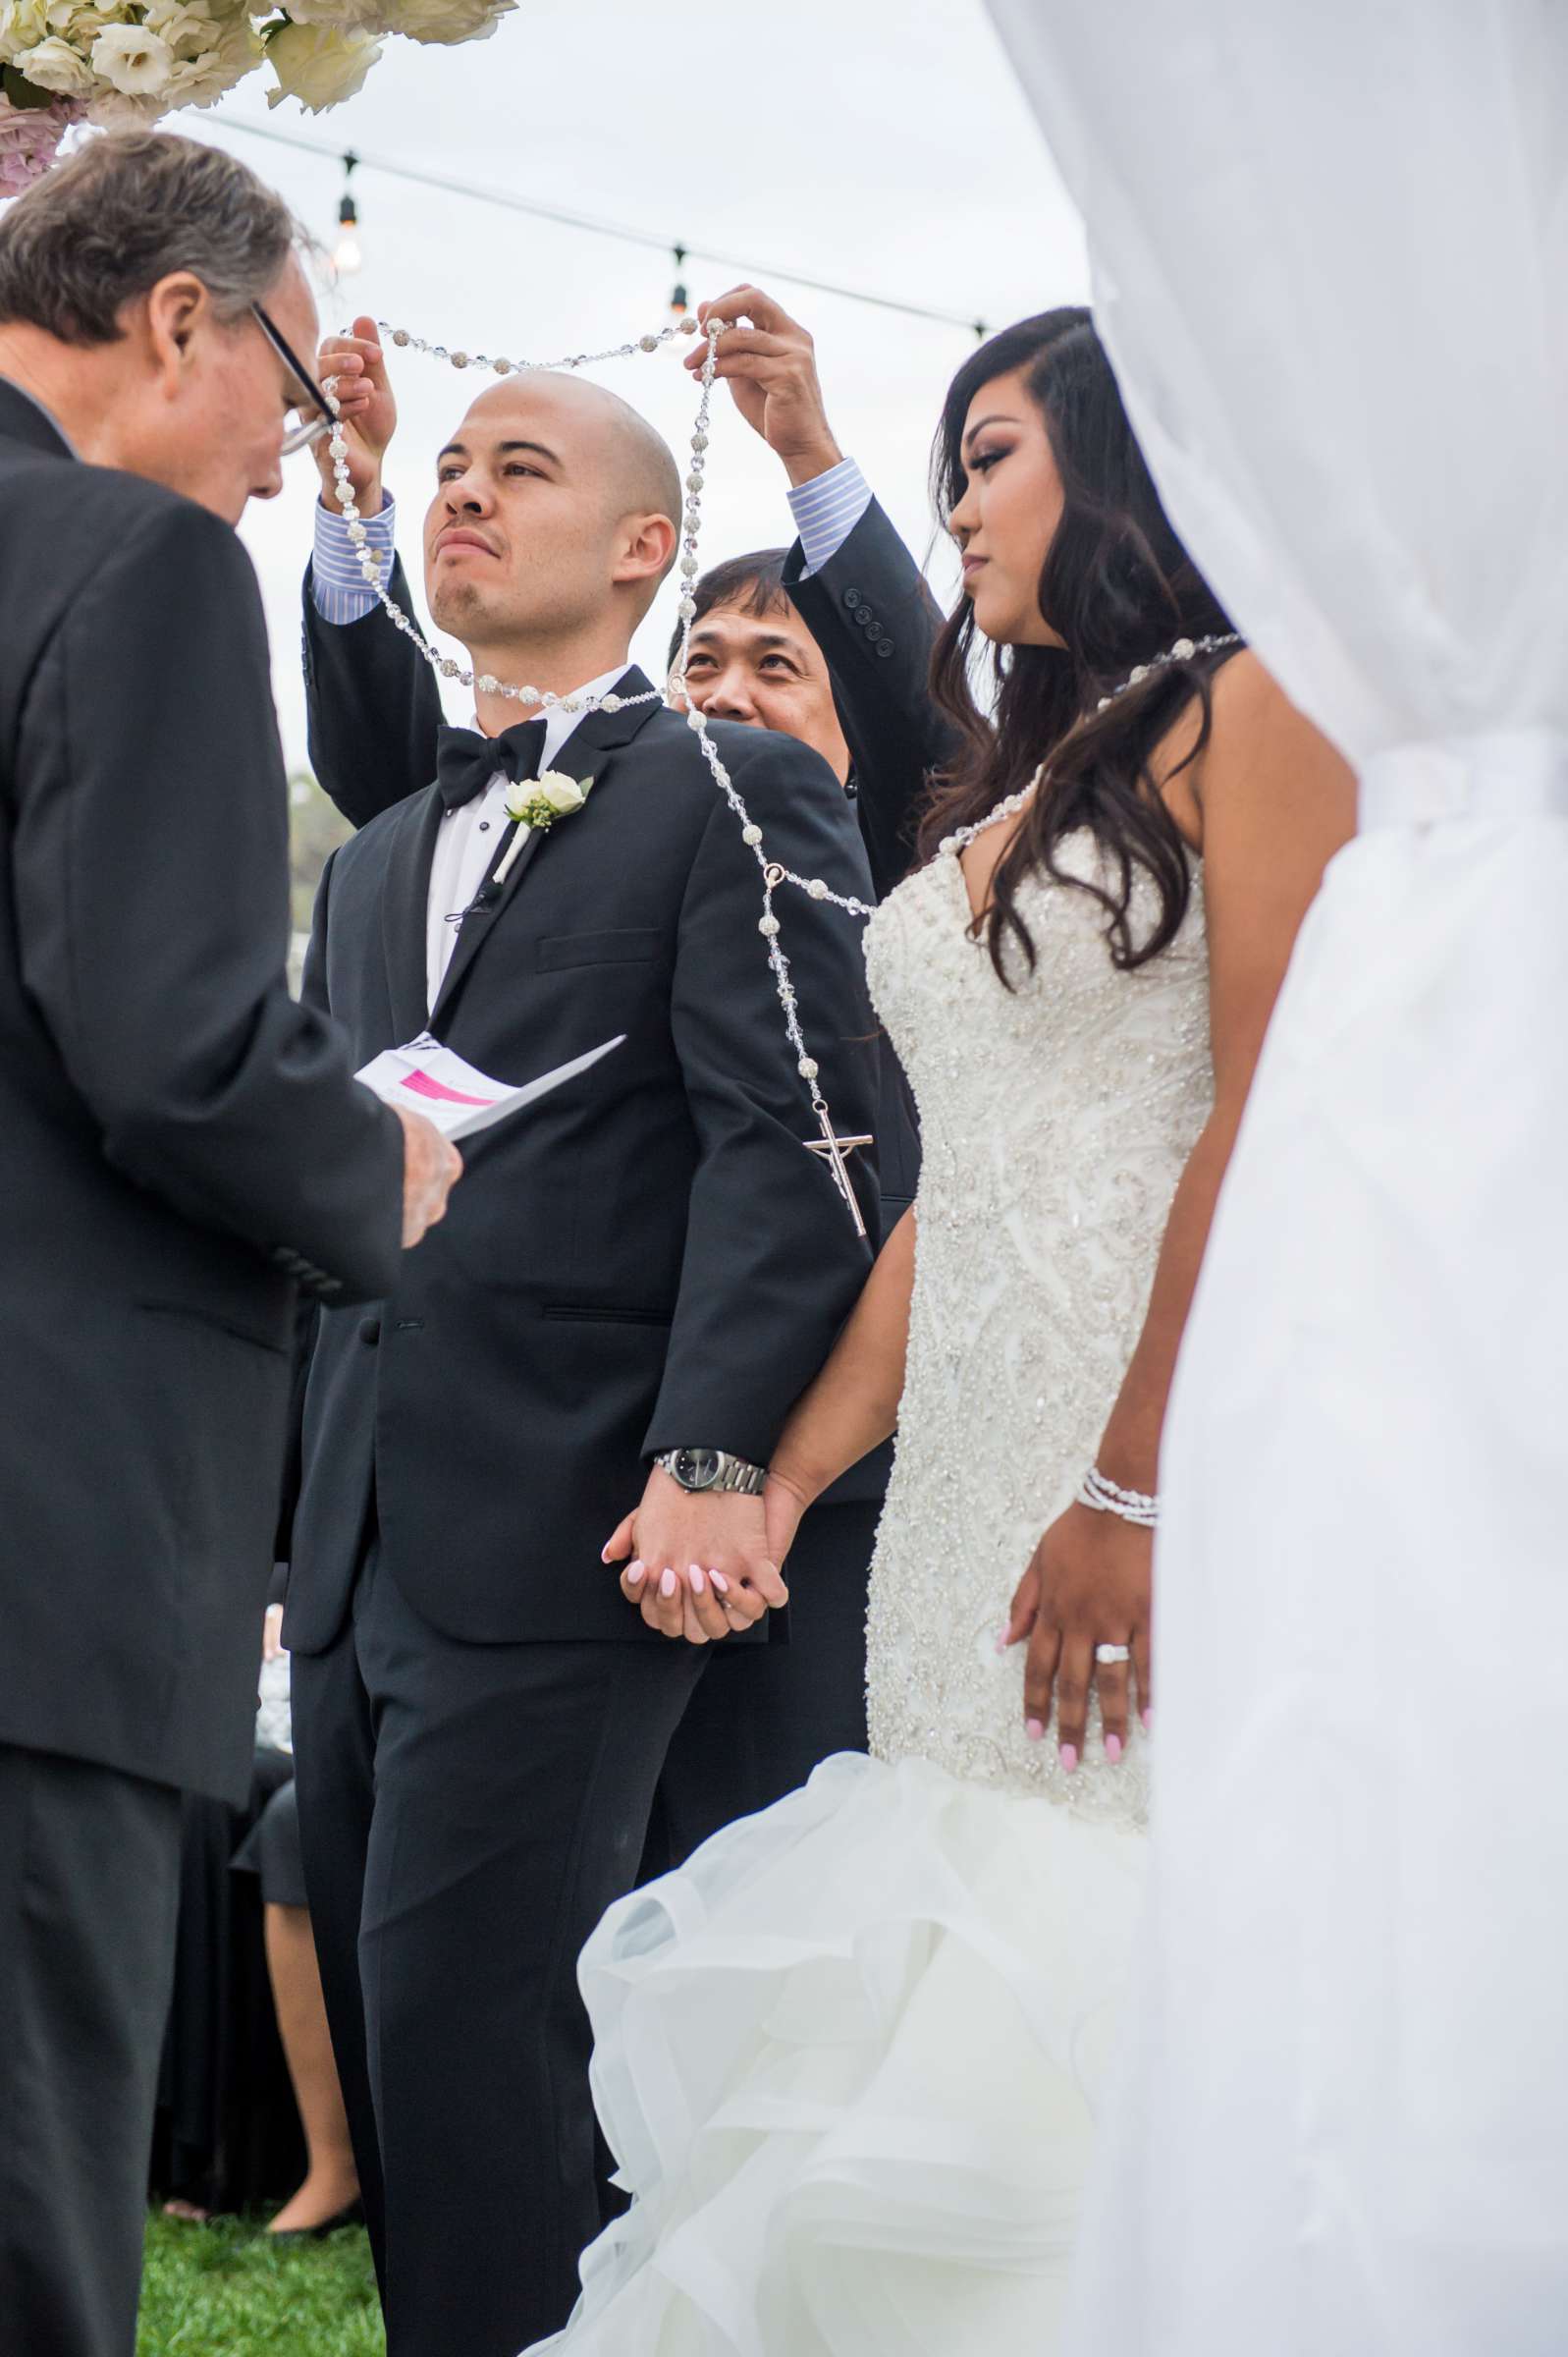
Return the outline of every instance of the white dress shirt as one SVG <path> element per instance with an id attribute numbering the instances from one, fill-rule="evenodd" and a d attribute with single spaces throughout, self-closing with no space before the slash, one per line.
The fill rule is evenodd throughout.
<path id="1" fill-rule="evenodd" d="M 460 929 L 455 919 L 472 903 L 496 854 L 499 841 L 510 825 L 504 806 L 509 780 L 499 768 L 491 783 L 471 800 L 444 813 L 437 833 L 431 868 L 427 905 L 427 1004 L 433 1010 Z M 552 707 L 546 715 L 540 773 L 552 767 L 582 716 Z M 612 692 L 627 668 L 624 664 L 569 692 L 582 698 Z"/>

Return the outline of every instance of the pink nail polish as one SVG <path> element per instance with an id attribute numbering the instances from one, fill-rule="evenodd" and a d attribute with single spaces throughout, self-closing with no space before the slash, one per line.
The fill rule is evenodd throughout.
<path id="1" fill-rule="evenodd" d="M 1113 1732 L 1107 1735 L 1105 1739 L 1105 1748 L 1107 1756 L 1112 1763 L 1118 1762 L 1122 1754 L 1123 1746 L 1121 1737 Z"/>
<path id="2" fill-rule="evenodd" d="M 1145 1707 L 1141 1713 L 1141 1721 L 1146 1732 L 1152 1729 L 1152 1707 Z"/>
<path id="3" fill-rule="evenodd" d="M 638 1559 L 630 1563 L 624 1575 L 628 1585 L 634 1586 L 640 1583 L 646 1575 L 646 1566 Z"/>
<path id="4" fill-rule="evenodd" d="M 709 1576 L 712 1587 L 721 1597 L 729 1595 L 730 1590 L 730 1582 L 722 1572 L 717 1570 L 711 1570 Z"/>
<path id="5" fill-rule="evenodd" d="M 1073 1744 L 1062 1744 L 1059 1750 L 1059 1759 L 1063 1772 L 1068 1775 L 1074 1774 L 1078 1765 L 1078 1752 Z"/>
<path id="6" fill-rule="evenodd" d="M 1026 1721 L 1026 1738 L 1032 1742 L 1039 1742 L 1044 1738 L 1045 1730 L 1044 1724 L 1037 1719 L 1033 1718 Z"/>
<path id="7" fill-rule="evenodd" d="M 676 1593 L 677 1583 L 676 1576 L 673 1568 L 667 1567 L 661 1576 L 660 1585 L 660 1593 L 668 1599 Z"/>
<path id="8" fill-rule="evenodd" d="M 706 1589 L 705 1574 L 699 1565 L 692 1563 L 687 1570 L 691 1589 L 694 1595 L 702 1595 Z"/>
<path id="9" fill-rule="evenodd" d="M 1003 1656 L 1007 1650 L 1007 1633 L 1005 1629 L 997 1634 L 995 1641 L 995 1651 L 999 1657 Z"/>

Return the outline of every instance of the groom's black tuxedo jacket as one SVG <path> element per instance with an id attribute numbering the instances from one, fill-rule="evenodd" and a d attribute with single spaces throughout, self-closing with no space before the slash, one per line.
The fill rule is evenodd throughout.
<path id="1" fill-rule="evenodd" d="M 402 1142 L 395 1119 L 351 1079 L 341 1039 L 288 994 L 287 791 L 271 703 L 267 642 L 254 575 L 232 529 L 189 502 L 132 475 L 79 464 L 39 409 L 0 381 L 0 1307 L 7 1390 L 0 1421 L 0 1740 L 242 1799 L 250 1780 L 256 1672 L 287 1412 L 296 1284 L 337 1300 L 382 1292 L 400 1260 Z"/>
<path id="2" fill-rule="evenodd" d="M 304 990 L 348 1026 L 361 1059 L 429 1028 L 486 1073 L 520 1081 L 623 1031 L 625 1045 L 532 1109 L 473 1139 L 446 1219 L 410 1256 L 378 1315 L 324 1311 L 306 1388 L 288 1617 L 289 1643 L 307 1652 L 331 1642 L 348 1605 L 373 1487 L 383 1567 L 429 1621 L 466 1641 L 630 1636 L 642 1630 L 599 1551 L 641 1493 L 650 1455 L 677 1445 L 717 1446 L 765 1463 L 788 1409 L 823 1362 L 870 1266 L 827 1171 L 803 1142 L 815 1132 L 759 933 L 760 871 L 683 719 L 652 703 L 587 718 L 551 766 L 596 780 L 584 809 L 528 840 L 493 913 L 466 919 L 434 1011 L 426 1003 L 426 887 L 443 805 L 434 787 L 375 818 L 332 857 L 320 887 Z M 841 1131 L 871 1128 L 876 1075 L 858 927 L 791 892 L 782 934 L 825 1093 Z M 721 724 L 715 737 L 776 857 L 860 896 L 870 881 L 853 816 L 826 764 L 790 739 Z M 875 1168 L 860 1166 L 860 1198 L 875 1242 L 878 1225 Z M 647 690 L 633 670 L 621 692 Z"/>

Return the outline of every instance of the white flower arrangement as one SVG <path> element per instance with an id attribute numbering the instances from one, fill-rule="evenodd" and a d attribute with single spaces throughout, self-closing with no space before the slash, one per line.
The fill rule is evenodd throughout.
<path id="1" fill-rule="evenodd" d="M 544 771 L 536 780 L 511 783 L 503 799 L 508 817 L 515 822 L 517 830 L 492 879 L 498 885 L 504 882 L 531 832 L 547 833 L 560 819 L 573 815 L 583 807 L 594 781 L 590 778 L 574 780 L 561 771 Z"/>
<path id="2" fill-rule="evenodd" d="M 116 129 L 152 122 L 182 107 L 209 107 L 263 63 L 272 71 L 269 106 L 292 95 L 310 113 L 335 105 L 357 92 L 390 34 L 444 46 L 489 36 L 517 0 L 290 0 L 257 7 L 252 0 L 0 0 L 0 198 L 16 192 L 46 170 L 67 129 L 80 121 Z"/>

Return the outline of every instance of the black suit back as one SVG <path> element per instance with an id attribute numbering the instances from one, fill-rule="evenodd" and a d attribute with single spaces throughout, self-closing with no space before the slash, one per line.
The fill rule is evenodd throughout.
<path id="1" fill-rule="evenodd" d="M 4 1170 L 0 1302 L 9 1382 L 0 1431 L 0 1613 L 8 1669 L 0 1683 L 0 1742 L 63 1752 L 154 1780 L 242 1795 L 248 1782 L 256 1669 L 287 1406 L 296 1279 L 334 1298 L 381 1290 L 397 1267 L 402 1145 L 393 1119 L 351 1083 L 341 1042 L 287 997 L 287 796 L 271 708 L 267 647 L 253 574 L 232 530 L 188 502 L 131 475 L 78 465 L 40 411 L 3 382 L 0 386 L 0 1149 Z"/>

